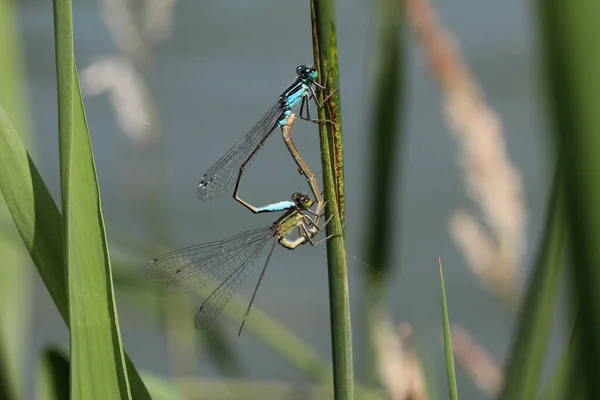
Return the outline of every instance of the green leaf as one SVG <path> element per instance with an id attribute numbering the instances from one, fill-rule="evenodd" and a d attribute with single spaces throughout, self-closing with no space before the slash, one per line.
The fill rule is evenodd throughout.
<path id="1" fill-rule="evenodd" d="M 452 345 L 449 321 L 444 282 L 441 260 L 439 257 L 438 262 L 441 284 L 441 297 L 443 321 L 443 331 L 444 341 L 445 357 L 447 376 L 449 395 L 451 400 L 457 400 L 458 398 L 454 363 Z"/>
<path id="2" fill-rule="evenodd" d="M 586 391 L 585 383 L 583 379 L 584 375 L 581 370 L 581 364 L 578 360 L 579 356 L 579 352 L 578 348 L 581 344 L 581 324 L 578 317 L 572 329 L 571 340 L 559 362 L 546 387 L 541 398 L 545 400 L 561 400 L 565 399 L 574 400 L 582 400 L 590 397 L 585 395 Z"/>
<path id="3" fill-rule="evenodd" d="M 563 160 L 566 198 L 566 218 L 570 239 L 572 262 L 570 266 L 572 288 L 570 292 L 578 306 L 577 311 L 578 320 L 581 325 L 581 345 L 576 348 L 579 352 L 581 388 L 594 399 L 600 396 L 600 292 L 600 253 L 597 248 L 600 241 L 600 180 L 597 175 L 600 170 L 600 114 L 597 109 L 600 102 L 600 52 L 596 51 L 600 46 L 600 2 L 593 0 L 560 2 L 547 0 L 538 2 L 541 19 L 541 42 L 544 49 L 544 63 L 548 95 L 550 124 L 554 129 L 559 157 Z"/>
<path id="4" fill-rule="evenodd" d="M 21 238 L 33 261 L 46 287 L 60 314 L 68 325 L 68 308 L 63 253 L 63 221 L 55 204 L 37 169 L 3 109 L 0 104 L 0 172 L 0 188 Z M 132 397 L 136 399 L 149 399 L 150 397 L 140 377 L 128 357 L 126 361 L 131 387 Z"/>
<path id="5" fill-rule="evenodd" d="M 62 220 L 58 210 L 47 188 L 44 184 L 34 164 L 0 103 L 0 172 L 0 188 L 22 240 L 55 304 L 63 319 L 67 321 L 68 310 L 62 252 Z"/>
<path id="6" fill-rule="evenodd" d="M 532 399 L 537 397 L 537 393 L 540 382 L 541 370 L 546 353 L 546 348 L 552 320 L 557 289 L 560 280 L 566 234 L 566 228 L 564 218 L 564 194 L 562 178 L 562 166 L 557 162 L 551 198 L 546 215 L 546 224 L 543 238 L 538 250 L 537 260 L 522 307 L 509 361 L 506 370 L 505 384 L 501 398 L 508 399 Z"/>
<path id="7" fill-rule="evenodd" d="M 129 385 L 120 335 L 103 220 L 94 162 L 73 52 L 71 1 L 67 0 L 54 0 L 54 15 L 59 124 L 59 137 L 62 209 L 64 221 L 64 239 L 71 334 L 71 393 L 75 398 L 90 399 L 105 399 L 132 398 Z"/>
<path id="8" fill-rule="evenodd" d="M 0 391 L 4 392 L 0 397 L 4 399 L 23 399 L 24 377 L 24 362 L 27 358 L 27 341 L 30 336 L 33 294 L 32 270 L 9 213 L 4 201 L 0 197 L 0 253 L 2 257 L 2 267 L 0 267 Z M 25 93 L 23 51 L 19 33 L 16 5 L 13 0 L 1 0 L 0 5 L 0 72 L 0 104 L 5 104 L 7 113 L 18 127 L 23 138 L 29 137 L 29 127 L 27 122 Z"/>
<path id="9" fill-rule="evenodd" d="M 65 400 L 70 398 L 69 385 L 69 380 L 70 370 L 68 358 L 60 348 L 54 347 L 47 347 L 43 352 L 38 378 L 38 389 L 37 398 L 44 400 Z"/>

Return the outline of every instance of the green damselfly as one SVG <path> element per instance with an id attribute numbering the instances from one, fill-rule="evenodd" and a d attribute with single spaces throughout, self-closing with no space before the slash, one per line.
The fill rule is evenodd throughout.
<path id="1" fill-rule="evenodd" d="M 336 235 L 328 236 L 318 241 L 312 239 L 324 230 L 330 219 L 319 227 L 319 219 L 323 215 L 309 209 L 315 203 L 310 196 L 299 193 L 294 193 L 291 200 L 272 204 L 273 212 L 284 208 L 286 212 L 270 226 L 244 232 L 226 239 L 207 243 L 170 252 L 160 256 L 151 261 L 146 268 L 146 275 L 149 280 L 166 282 L 169 290 L 179 292 L 194 291 L 216 281 L 222 281 L 215 290 L 208 296 L 200 307 L 195 319 L 196 328 L 201 329 L 209 325 L 219 314 L 249 275 L 261 253 L 268 243 L 272 242 L 266 261 L 260 275 L 238 333 L 240 335 L 277 242 L 286 249 L 294 249 L 303 244 L 308 243 L 315 246 Z M 294 240 L 287 237 L 296 230 L 298 235 Z M 321 210 L 324 206 L 318 205 Z"/>

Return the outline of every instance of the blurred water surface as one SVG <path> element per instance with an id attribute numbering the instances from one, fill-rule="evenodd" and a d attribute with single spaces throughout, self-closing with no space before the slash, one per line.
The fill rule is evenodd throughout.
<path id="1" fill-rule="evenodd" d="M 171 38 L 157 48 L 151 91 L 158 104 L 164 135 L 168 182 L 159 188 L 170 203 L 166 209 L 175 246 L 180 247 L 226 237 L 242 231 L 272 223 L 274 216 L 250 214 L 226 195 L 206 205 L 195 198 L 195 188 L 200 175 L 251 127 L 294 77 L 296 65 L 312 61 L 309 6 L 306 2 L 252 1 L 177 2 Z M 478 286 L 447 233 L 448 220 L 456 208 L 469 205 L 456 160 L 456 146 L 445 124 L 438 91 L 408 29 L 407 33 L 408 70 L 403 169 L 398 164 L 398 200 L 395 263 L 402 268 L 391 283 L 390 305 L 394 320 L 411 322 L 418 335 L 418 345 L 435 345 L 438 373 L 443 372 L 437 256 L 441 256 L 445 267 L 446 287 L 452 321 L 465 327 L 499 359 L 505 354 L 511 333 L 512 317 L 493 298 Z M 458 40 L 463 55 L 504 124 L 509 155 L 523 174 L 529 212 L 528 262 L 538 239 L 549 181 L 536 66 L 533 15 L 520 1 L 490 2 L 459 0 L 436 2 L 442 19 Z M 364 168 L 367 159 L 369 84 L 374 50 L 371 1 L 338 1 L 338 34 L 345 147 L 348 251 L 360 256 L 367 184 Z M 325 247 L 313 248 L 306 246 L 293 252 L 277 249 L 255 304 L 316 348 L 323 357 L 329 359 L 328 302 Z M 128 236 L 142 240 L 148 229 L 127 192 L 133 183 L 130 169 L 136 149 L 120 131 L 106 96 L 85 97 L 109 238 Z M 20 7 L 38 149 L 37 162 L 56 200 L 59 193 L 55 76 L 51 2 L 24 1 Z M 276 133 L 247 172 L 242 189 L 243 196 L 257 205 L 285 199 L 293 192 L 307 187 Z M 140 368 L 169 374 L 161 333 L 127 307 L 119 307 L 125 348 Z M 81 69 L 100 57 L 115 54 L 111 39 L 99 15 L 96 1 L 74 2 L 75 46 L 78 65 Z M 257 379 L 303 382 L 307 379 L 247 334 L 234 342 L 245 368 Z M 66 341 L 66 331 L 39 283 L 35 340 L 38 346 L 49 340 Z M 317 128 L 313 125 L 299 122 L 294 129 L 294 139 L 307 162 L 320 177 Z M 355 312 L 360 301 L 359 263 L 349 259 L 351 296 Z M 481 397 L 461 373 L 459 389 L 468 399 Z M 217 373 L 204 361 L 199 372 L 210 375 Z M 250 278 L 242 292 L 249 295 L 255 279 Z M 139 279 L 144 279 L 143 264 L 139 266 Z M 361 342 L 359 330 L 353 339 Z"/>

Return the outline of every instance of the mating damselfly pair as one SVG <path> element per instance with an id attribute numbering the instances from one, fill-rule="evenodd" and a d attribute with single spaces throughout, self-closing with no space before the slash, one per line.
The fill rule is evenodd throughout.
<path id="1" fill-rule="evenodd" d="M 318 73 L 314 67 L 302 65 L 295 69 L 298 77 L 279 97 L 277 103 L 268 110 L 241 140 L 237 143 L 202 176 L 197 188 L 197 197 L 205 202 L 220 196 L 235 183 L 233 198 L 254 213 L 284 212 L 271 226 L 245 232 L 223 240 L 211 242 L 170 252 L 156 258 L 146 267 L 146 275 L 149 280 L 166 282 L 169 289 L 177 292 L 193 291 L 215 282 L 221 282 L 201 305 L 195 320 L 195 326 L 199 329 L 207 326 L 216 318 L 250 273 L 266 244 L 272 243 L 266 260 L 239 330 L 241 332 L 277 242 L 285 248 L 294 249 L 306 243 L 316 246 L 334 235 L 328 236 L 318 241 L 313 238 L 323 231 L 331 218 L 320 224 L 320 220 L 324 215 L 325 202 L 314 175 L 302 158 L 291 140 L 291 128 L 296 118 L 291 109 L 300 104 L 300 118 L 317 123 L 329 121 L 310 118 L 309 102 L 312 98 L 318 107 L 322 107 L 335 91 L 329 94 L 322 102 L 318 102 L 316 91 L 326 90 L 326 86 L 317 83 Z M 288 201 L 282 201 L 260 207 L 255 207 L 239 197 L 239 187 L 243 173 L 278 126 L 282 132 L 283 139 L 301 174 L 305 175 L 313 196 L 295 192 Z M 290 235 L 295 232 L 297 237 L 290 240 Z"/>

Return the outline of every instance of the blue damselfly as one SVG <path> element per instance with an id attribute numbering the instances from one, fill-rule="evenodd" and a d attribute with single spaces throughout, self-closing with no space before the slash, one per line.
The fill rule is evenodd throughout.
<path id="1" fill-rule="evenodd" d="M 287 120 L 291 113 L 292 108 L 299 104 L 301 105 L 299 114 L 302 119 L 317 123 L 327 120 L 310 119 L 309 100 L 313 98 L 318 108 L 322 107 L 335 91 L 327 96 L 320 104 L 317 99 L 315 89 L 322 90 L 326 87 L 316 82 L 318 75 L 316 68 L 305 65 L 296 67 L 297 78 L 280 96 L 278 101 L 269 109 L 241 140 L 237 143 L 204 174 L 197 187 L 197 197 L 205 202 L 217 197 L 225 191 L 237 180 L 237 187 L 245 169 L 246 169 L 276 128 L 285 126 Z M 302 114 L 306 106 L 306 115 Z"/>

